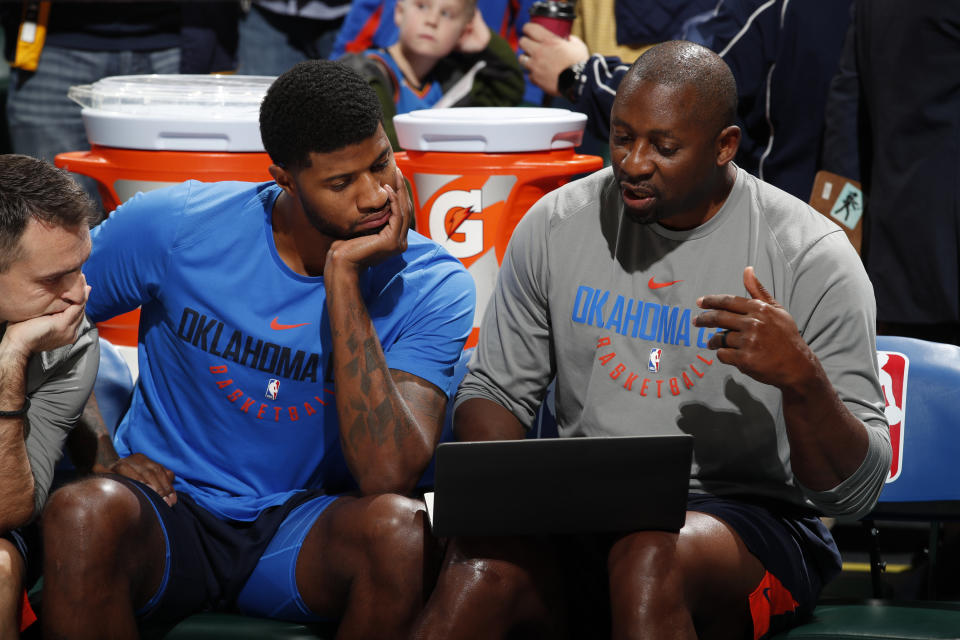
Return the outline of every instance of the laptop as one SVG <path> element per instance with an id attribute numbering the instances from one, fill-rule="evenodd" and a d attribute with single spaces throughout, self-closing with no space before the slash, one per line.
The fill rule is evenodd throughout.
<path id="1" fill-rule="evenodd" d="M 651 530 L 678 531 L 684 524 L 694 436 L 680 434 L 652 436 L 560 438 L 480 442 L 442 443 L 437 447 L 434 492 L 425 496 L 433 534 L 442 537 L 512 535 L 565 534 Z"/>

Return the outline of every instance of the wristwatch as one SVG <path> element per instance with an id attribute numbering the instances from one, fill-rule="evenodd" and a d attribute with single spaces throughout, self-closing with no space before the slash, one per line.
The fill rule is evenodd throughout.
<path id="1" fill-rule="evenodd" d="M 585 67 L 587 61 L 581 61 L 573 64 L 562 71 L 559 75 L 557 81 L 558 93 L 571 102 L 576 103 L 579 96 L 578 88 L 580 75 Z"/>

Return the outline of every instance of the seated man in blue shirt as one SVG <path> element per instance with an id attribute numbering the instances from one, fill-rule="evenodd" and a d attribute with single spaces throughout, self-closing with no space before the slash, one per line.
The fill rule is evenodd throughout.
<path id="1" fill-rule="evenodd" d="M 261 105 L 261 135 L 272 160 L 272 183 L 186 183 L 135 197 L 93 231 L 93 252 L 85 272 L 94 289 L 87 310 L 97 321 L 141 305 L 139 378 L 129 411 L 117 429 L 115 473 L 82 480 L 55 493 L 45 515 L 46 563 L 43 628 L 53 637 L 86 638 L 135 637 L 138 620 L 173 621 L 209 607 L 302 622 L 339 618 L 341 631 L 351 637 L 405 636 L 422 606 L 430 549 L 421 502 L 406 497 L 415 487 L 439 439 L 452 374 L 473 321 L 473 282 L 462 266 L 435 243 L 408 230 L 412 208 L 382 125 L 378 99 L 362 78 L 337 62 L 313 61 L 298 64 L 274 82 Z"/>

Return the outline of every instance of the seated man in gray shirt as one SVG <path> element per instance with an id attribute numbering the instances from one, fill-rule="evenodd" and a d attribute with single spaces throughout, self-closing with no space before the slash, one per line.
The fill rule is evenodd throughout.
<path id="1" fill-rule="evenodd" d="M 88 226 L 95 209 L 83 190 L 65 173 L 40 160 L 20 155 L 1 155 L 0 160 L 0 478 L 0 638 L 14 638 L 33 618 L 22 589 L 27 575 L 38 571 L 39 555 L 31 522 L 43 508 L 66 435 L 79 419 L 97 373 L 100 350 L 96 331 L 83 314 L 89 290 L 81 270 L 91 250 Z"/>
<path id="2" fill-rule="evenodd" d="M 523 217 L 510 242 L 495 293 L 483 319 L 479 344 L 457 397 L 455 429 L 461 440 L 517 439 L 530 427 L 549 381 L 556 378 L 556 411 L 560 437 L 687 433 L 695 435 L 686 523 L 679 532 L 643 531 L 585 538 L 452 540 L 438 584 L 421 621 L 420 638 L 500 638 L 519 630 L 549 637 L 760 638 L 797 623 L 812 610 L 823 585 L 840 571 L 840 556 L 819 515 L 861 516 L 872 508 L 888 472 L 891 454 L 875 355 L 875 296 L 858 258 L 841 229 L 798 199 L 749 175 L 732 163 L 741 134 L 734 121 L 738 97 L 732 73 L 721 59 L 700 45 L 674 41 L 655 46 L 638 59 L 618 89 L 612 112 L 611 167 L 548 194 Z M 585 611 L 594 585 L 610 597 L 599 599 L 605 610 Z"/>

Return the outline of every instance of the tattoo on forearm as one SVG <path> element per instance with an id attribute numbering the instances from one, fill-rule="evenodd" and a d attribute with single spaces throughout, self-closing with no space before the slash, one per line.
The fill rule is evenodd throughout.
<path id="1" fill-rule="evenodd" d="M 360 362 L 359 357 L 354 357 L 345 364 L 345 372 L 348 376 L 352 377 L 356 377 L 359 372 L 359 366 Z"/>
<path id="2" fill-rule="evenodd" d="M 365 371 L 368 373 L 378 369 L 381 358 L 379 352 L 379 345 L 376 339 L 372 338 L 368 338 L 364 343 L 365 367 Z"/>
<path id="3" fill-rule="evenodd" d="M 389 422 L 394 421 L 394 411 L 390 400 L 388 397 L 374 409 L 372 417 L 368 424 L 371 436 L 373 440 L 378 446 L 382 446 L 385 442 L 387 438 L 387 426 Z M 403 418 L 398 418 L 397 422 L 404 422 Z"/>
<path id="4" fill-rule="evenodd" d="M 346 310 L 345 331 L 335 333 L 335 338 L 343 339 L 343 352 L 336 354 L 341 363 L 340 374 L 345 378 L 338 381 L 338 389 L 353 389 L 357 392 L 350 397 L 341 399 L 344 424 L 343 441 L 345 448 L 352 454 L 358 454 L 364 443 L 380 448 L 391 439 L 398 450 L 402 449 L 411 435 L 416 432 L 416 419 L 426 418 L 436 423 L 442 420 L 446 397 L 438 388 L 411 374 L 387 369 L 378 338 L 364 333 L 364 328 L 369 326 L 370 320 L 365 309 L 351 303 Z M 399 395 L 390 388 L 403 386 Z"/>
<path id="5" fill-rule="evenodd" d="M 351 451 L 356 451 L 358 447 L 358 441 L 362 440 L 366 434 L 366 417 L 364 413 L 360 413 L 355 416 L 348 433 L 348 438 L 346 438 L 346 443 L 349 447 Z"/>
<path id="6" fill-rule="evenodd" d="M 361 373 L 360 387 L 363 394 L 365 395 L 369 393 L 372 385 L 371 373 L 375 371 L 380 370 L 385 373 L 380 366 L 381 358 L 378 357 L 378 343 L 372 338 L 368 338 L 364 343 L 364 368 Z"/>
<path id="7" fill-rule="evenodd" d="M 366 415 L 368 408 L 366 402 L 366 398 L 360 397 L 355 396 L 349 400 L 349 405 L 352 410 L 359 413 Z"/>
<path id="8" fill-rule="evenodd" d="M 347 346 L 350 353 L 355 354 L 357 350 L 358 346 L 358 342 L 356 336 L 350 335 L 347 339 Z"/>

